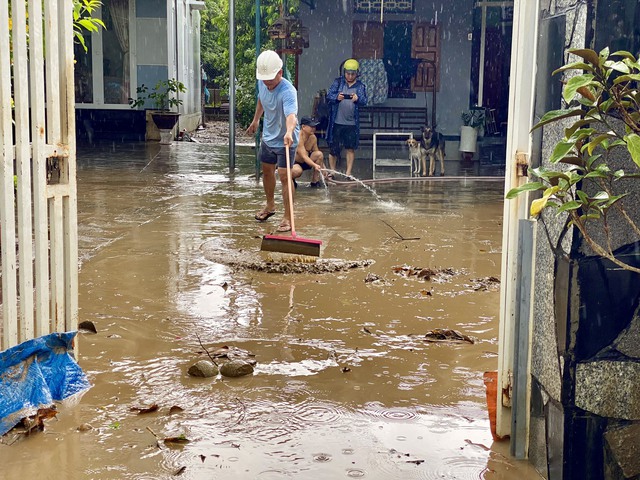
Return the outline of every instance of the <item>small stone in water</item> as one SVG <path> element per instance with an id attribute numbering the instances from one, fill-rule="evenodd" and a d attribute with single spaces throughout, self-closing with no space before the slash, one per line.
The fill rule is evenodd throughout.
<path id="1" fill-rule="evenodd" d="M 227 362 L 220 366 L 220 372 L 223 376 L 230 377 L 239 377 L 247 375 L 252 374 L 254 370 L 253 366 L 247 362 L 239 360 L 232 360 Z"/>
<path id="2" fill-rule="evenodd" d="M 187 373 L 192 376 L 205 378 L 217 376 L 218 372 L 218 367 L 211 362 L 207 360 L 200 360 L 190 367 Z"/>

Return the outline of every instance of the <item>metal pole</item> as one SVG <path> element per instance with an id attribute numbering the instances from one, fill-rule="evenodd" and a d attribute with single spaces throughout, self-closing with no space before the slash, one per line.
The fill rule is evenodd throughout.
<path id="1" fill-rule="evenodd" d="M 256 14 L 255 21 L 255 36 L 256 58 L 259 54 L 261 49 L 261 11 L 260 13 L 261 4 L 260 0 L 256 0 L 255 3 Z M 260 130 L 260 126 L 258 126 L 255 136 L 255 167 L 256 181 L 260 180 L 261 167 L 258 156 L 259 156 Z M 257 81 L 256 84 L 256 101 L 257 103 L 258 94 Z"/>
<path id="2" fill-rule="evenodd" d="M 531 348 L 533 286 L 535 270 L 534 255 L 536 244 L 536 222 L 528 219 L 519 219 L 518 258 L 517 276 L 519 280 L 516 290 L 516 298 L 515 323 L 513 378 L 511 431 L 510 454 L 518 459 L 527 459 L 529 431 Z"/>
<path id="3" fill-rule="evenodd" d="M 235 100 L 235 29 L 235 0 L 230 0 L 229 3 L 229 170 L 232 174 L 235 169 L 235 119 L 236 115 Z"/>

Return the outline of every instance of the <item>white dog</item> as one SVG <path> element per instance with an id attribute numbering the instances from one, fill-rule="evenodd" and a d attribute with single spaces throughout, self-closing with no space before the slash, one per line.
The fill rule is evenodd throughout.
<path id="1" fill-rule="evenodd" d="M 427 151 L 424 149 L 419 141 L 413 138 L 409 138 L 406 142 L 409 148 L 409 157 L 411 162 L 412 170 L 412 176 L 426 176 L 426 161 Z"/>

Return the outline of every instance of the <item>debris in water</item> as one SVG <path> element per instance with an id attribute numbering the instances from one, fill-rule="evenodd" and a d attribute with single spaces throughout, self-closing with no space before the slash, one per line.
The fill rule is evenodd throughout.
<path id="1" fill-rule="evenodd" d="M 428 342 L 440 342 L 463 343 L 467 343 L 474 344 L 474 340 L 470 337 L 452 329 L 446 329 L 436 328 L 426 333 L 424 339 Z"/>
<path id="2" fill-rule="evenodd" d="M 131 407 L 130 411 L 137 411 L 139 415 L 141 414 L 145 414 L 154 412 L 158 410 L 159 406 L 155 403 L 148 407 Z"/>
<path id="3" fill-rule="evenodd" d="M 283 255 L 283 259 L 276 260 L 271 256 L 271 261 L 263 259 L 258 253 L 244 250 L 236 251 L 220 251 L 206 244 L 202 244 L 201 249 L 208 260 L 236 268 L 259 271 L 267 273 L 282 273 L 293 274 L 300 273 L 319 274 L 332 273 L 359 268 L 364 268 L 374 264 L 374 260 L 319 259 L 315 257 Z"/>
<path id="4" fill-rule="evenodd" d="M 475 291 L 495 291 L 499 289 L 500 285 L 500 280 L 496 277 L 490 276 L 488 277 L 471 279 L 472 284 L 469 286 Z"/>
<path id="5" fill-rule="evenodd" d="M 440 283 L 451 280 L 450 278 L 460 273 L 451 268 L 437 269 L 402 265 L 404 266 L 396 266 L 391 268 L 395 274 L 404 276 L 408 278 L 411 277 L 415 277 L 421 280 L 428 281 L 432 280 Z"/>
<path id="6" fill-rule="evenodd" d="M 184 445 L 190 443 L 190 441 L 183 433 L 182 435 L 175 437 L 170 437 L 164 438 L 163 442 L 167 445 Z"/>
<path id="7" fill-rule="evenodd" d="M 96 334 L 97 330 L 93 322 L 89 321 L 84 321 L 78 324 L 78 330 L 83 333 L 91 333 Z"/>

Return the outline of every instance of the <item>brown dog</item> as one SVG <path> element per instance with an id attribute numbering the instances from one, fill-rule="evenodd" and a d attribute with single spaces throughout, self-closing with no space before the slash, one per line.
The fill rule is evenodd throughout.
<path id="1" fill-rule="evenodd" d="M 437 132 L 432 128 L 428 126 L 425 126 L 422 131 L 421 148 L 425 150 L 430 159 L 429 172 L 429 176 L 433 176 L 435 172 L 435 159 L 437 158 L 440 163 L 440 175 L 444 176 L 445 172 L 444 168 L 445 146 L 445 140 L 443 135 Z M 426 163 L 426 158 L 422 161 Z M 423 167 L 423 171 L 427 169 Z"/>
<path id="2" fill-rule="evenodd" d="M 412 176 L 426 176 L 426 160 L 427 152 L 422 148 L 421 143 L 417 140 L 413 138 L 409 138 L 406 142 L 409 148 L 409 157 L 411 162 L 412 170 Z M 422 167 L 422 173 L 421 170 L 421 165 Z"/>

